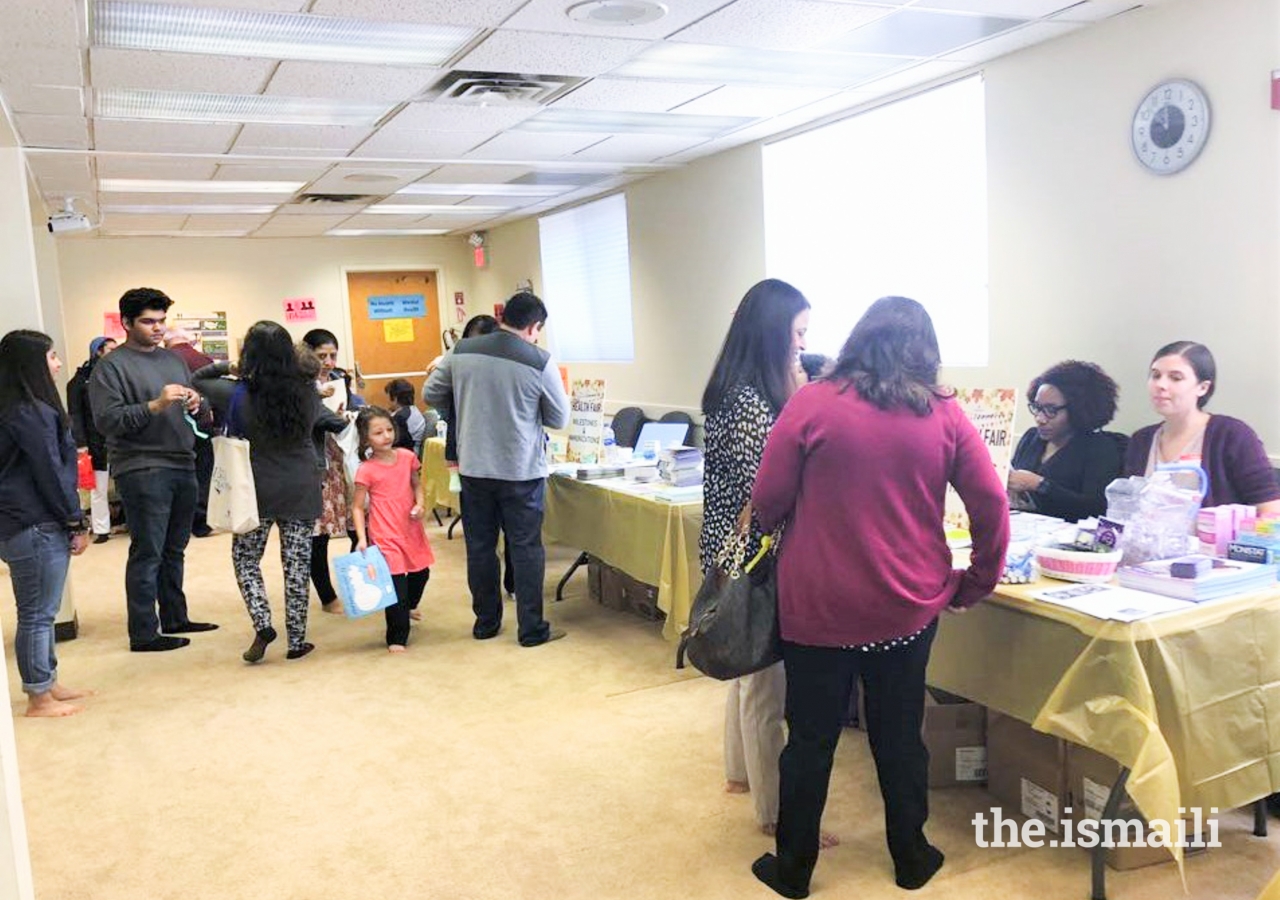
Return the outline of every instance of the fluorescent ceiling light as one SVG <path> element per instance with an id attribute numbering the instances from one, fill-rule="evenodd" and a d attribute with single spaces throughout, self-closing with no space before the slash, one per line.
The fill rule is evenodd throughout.
<path id="1" fill-rule="evenodd" d="M 398 195 L 480 196 L 545 197 L 555 196 L 575 188 L 573 184 L 520 184 L 498 183 L 440 183 L 418 182 L 405 186 L 394 193 Z"/>
<path id="2" fill-rule="evenodd" d="M 330 236 L 346 237 L 424 235 L 431 236 L 448 234 L 448 229 L 339 229 L 329 230 L 326 234 Z"/>
<path id="3" fill-rule="evenodd" d="M 679 81 L 757 84 L 843 88 L 909 64 L 905 59 L 833 53 L 768 50 L 670 42 L 653 46 L 613 71 L 609 75 Z"/>
<path id="4" fill-rule="evenodd" d="M 716 137 L 755 122 L 756 118 L 672 113 L 658 113 L 549 108 L 513 126 L 511 130 L 530 132 L 596 132 L 616 134 L 652 134 L 705 139 Z"/>
<path id="5" fill-rule="evenodd" d="M 472 217 L 478 214 L 488 214 L 505 212 L 515 207 L 509 205 L 499 206 L 478 206 L 419 204 L 405 204 L 384 202 L 377 205 L 366 207 L 361 213 L 420 215 L 460 215 Z"/>
<path id="6" fill-rule="evenodd" d="M 411 66 L 442 66 L 481 33 L 470 27 L 367 21 L 307 14 L 98 0 L 93 6 L 92 28 L 94 45 L 113 48 L 304 60 Z"/>
<path id="7" fill-rule="evenodd" d="M 391 109 L 389 105 L 351 102 L 323 99 L 281 97 L 262 95 L 235 95 L 110 88 L 94 90 L 94 114 L 100 118 L 118 119 L 297 125 L 372 126 Z"/>
<path id="8" fill-rule="evenodd" d="M 161 215 L 165 214 L 188 215 L 221 214 L 252 215 L 270 214 L 276 211 L 278 205 L 219 204 L 201 205 L 119 205 L 105 204 L 100 207 L 101 212 L 107 214 L 152 214 Z"/>
<path id="9" fill-rule="evenodd" d="M 137 230 L 116 230 L 108 227 L 105 231 L 106 236 L 152 237 L 243 237 L 249 234 L 249 230 L 184 231 L 170 230 L 153 231 Z"/>
<path id="10" fill-rule="evenodd" d="M 306 182 L 256 181 L 169 180 L 105 178 L 99 180 L 99 191 L 109 193 L 216 193 L 249 194 L 256 193 L 290 195 L 305 186 Z"/>

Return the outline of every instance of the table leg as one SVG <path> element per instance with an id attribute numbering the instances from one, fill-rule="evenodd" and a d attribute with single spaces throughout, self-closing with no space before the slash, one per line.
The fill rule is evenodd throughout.
<path id="1" fill-rule="evenodd" d="M 441 518 L 438 508 L 432 508 L 432 513 L 437 523 L 437 527 L 442 527 L 444 523 Z"/>
<path id="2" fill-rule="evenodd" d="M 1258 800 L 1253 804 L 1254 814 L 1254 826 L 1253 835 L 1265 838 L 1268 834 L 1268 824 L 1267 820 L 1268 812 L 1266 797 Z"/>
<path id="3" fill-rule="evenodd" d="M 452 540 L 454 529 L 461 521 L 461 514 L 459 513 L 454 516 L 449 525 L 447 531 L 447 539 Z"/>
<path id="4" fill-rule="evenodd" d="M 1092 877 L 1092 885 L 1091 900 L 1106 900 L 1105 882 L 1106 848 L 1099 844 L 1091 849 Z M 1113 785 L 1101 817 L 1104 822 L 1115 818 L 1125 791 L 1125 787 L 1130 772 L 1129 768 L 1122 768 L 1119 776 Z"/>
<path id="5" fill-rule="evenodd" d="M 589 562 L 589 556 L 586 552 L 582 552 L 575 560 L 558 583 L 555 593 L 555 599 L 557 603 L 563 600 L 562 593 L 563 589 L 574 573 L 579 567 Z"/>

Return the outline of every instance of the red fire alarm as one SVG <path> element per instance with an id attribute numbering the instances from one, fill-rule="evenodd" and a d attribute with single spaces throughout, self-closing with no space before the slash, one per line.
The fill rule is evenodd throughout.
<path id="1" fill-rule="evenodd" d="M 487 256 L 487 247 L 483 246 L 474 247 L 473 253 L 474 265 L 478 268 L 483 268 L 487 266 L 488 259 Z"/>
<path id="2" fill-rule="evenodd" d="M 487 247 L 487 235 L 483 232 L 474 232 L 468 236 L 468 243 L 473 247 L 473 258 L 475 267 L 480 268 L 484 268 L 487 264 L 488 260 Z"/>
<path id="3" fill-rule="evenodd" d="M 1280 70 L 1272 70 L 1271 75 L 1271 108 L 1274 110 L 1280 110 Z"/>

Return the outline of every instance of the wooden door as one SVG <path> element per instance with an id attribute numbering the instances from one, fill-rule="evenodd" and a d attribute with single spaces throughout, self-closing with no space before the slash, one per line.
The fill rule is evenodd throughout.
<path id="1" fill-rule="evenodd" d="M 363 396 L 371 405 L 390 406 L 384 386 L 394 378 L 405 378 L 415 386 L 415 402 L 421 408 L 421 391 L 428 364 L 442 353 L 441 326 L 438 298 L 438 274 L 434 271 L 347 272 L 347 282 L 352 342 L 350 356 L 364 378 Z M 421 298 L 421 315 L 399 315 L 404 312 L 417 313 L 415 298 Z M 380 317 L 392 313 L 391 319 Z"/>

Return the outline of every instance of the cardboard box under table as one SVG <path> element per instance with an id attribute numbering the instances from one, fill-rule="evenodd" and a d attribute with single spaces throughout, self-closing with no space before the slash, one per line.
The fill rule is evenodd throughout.
<path id="1" fill-rule="evenodd" d="M 926 690 L 924 717 L 922 732 L 924 741 L 929 753 L 929 788 L 935 788 L 983 784 L 987 779 L 987 717 L 985 708 L 964 698 L 931 687 Z"/>
<path id="2" fill-rule="evenodd" d="M 1227 809 L 1248 805 L 1280 789 L 1280 628 L 1280 588 L 1201 604 L 1182 611 L 1131 623 L 1104 621 L 1033 599 L 1030 593 L 1048 584 L 1000 586 L 992 597 L 962 615 L 942 615 L 928 673 L 928 683 L 974 700 L 1047 733 L 1095 750 L 1131 769 L 1126 787 L 1138 810 L 1148 819 L 1178 820 L 1180 806 Z M 994 776 L 996 759 L 989 759 L 989 778 Z"/>

